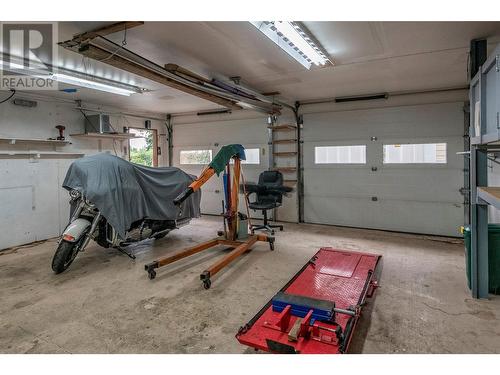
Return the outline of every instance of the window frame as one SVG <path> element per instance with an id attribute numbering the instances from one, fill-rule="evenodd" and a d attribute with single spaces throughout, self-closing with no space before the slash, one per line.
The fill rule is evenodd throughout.
<path id="1" fill-rule="evenodd" d="M 314 145 L 312 150 L 314 154 L 313 160 L 313 164 L 315 167 L 328 166 L 364 166 L 368 164 L 367 157 L 367 150 L 368 148 L 366 144 L 353 144 L 335 145 L 331 145 L 325 144 L 327 145 Z M 317 148 L 346 148 L 348 147 L 363 147 L 364 155 L 364 162 L 317 162 Z"/>
<path id="2" fill-rule="evenodd" d="M 445 141 L 427 142 L 423 142 L 415 143 L 403 142 L 397 143 L 395 142 L 387 144 L 382 144 L 382 158 L 381 162 L 383 166 L 387 167 L 392 166 L 424 166 L 422 167 L 429 166 L 445 166 L 449 164 L 448 158 L 448 154 L 449 144 Z M 424 162 L 426 161 L 420 162 L 416 161 L 408 162 L 385 162 L 385 146 L 393 146 L 398 145 L 402 146 L 407 145 L 439 145 L 444 143 L 445 147 L 445 158 L 444 162 L 435 162 L 437 161 L 429 162 Z"/>

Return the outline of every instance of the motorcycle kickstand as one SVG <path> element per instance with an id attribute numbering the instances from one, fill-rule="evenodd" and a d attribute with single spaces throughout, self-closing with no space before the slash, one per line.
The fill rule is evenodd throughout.
<path id="1" fill-rule="evenodd" d="M 128 252 L 124 249 L 121 247 L 118 246 L 114 248 L 118 249 L 117 250 L 126 255 L 130 258 L 134 260 L 136 259 L 136 256 L 135 255 Z"/>

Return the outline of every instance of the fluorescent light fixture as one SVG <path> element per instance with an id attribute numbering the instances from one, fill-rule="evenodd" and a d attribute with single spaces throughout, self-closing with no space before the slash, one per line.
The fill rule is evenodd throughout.
<path id="1" fill-rule="evenodd" d="M 60 73 L 55 73 L 50 77 L 55 81 L 77 86 L 84 87 L 96 90 L 103 91 L 125 96 L 129 96 L 133 94 L 138 92 L 135 90 L 113 85 L 101 83 L 96 81 Z"/>
<path id="2" fill-rule="evenodd" d="M 250 22 L 260 31 L 297 61 L 309 70 L 313 63 L 315 66 L 323 66 L 331 62 L 325 54 L 297 23 L 285 21 L 260 21 L 256 22 Z"/>
<path id="3" fill-rule="evenodd" d="M 24 64 L 21 58 L 12 57 L 10 61 L 0 60 L 0 69 L 34 77 L 38 77 L 49 78 L 55 81 L 65 83 L 71 85 L 88 88 L 120 95 L 127 96 L 136 93 L 141 93 L 147 91 L 138 87 L 118 82 L 95 76 L 88 75 L 82 72 L 74 71 L 58 67 L 54 67 L 54 73 L 49 72 L 46 66 L 37 66 L 34 68 L 27 68 Z"/>

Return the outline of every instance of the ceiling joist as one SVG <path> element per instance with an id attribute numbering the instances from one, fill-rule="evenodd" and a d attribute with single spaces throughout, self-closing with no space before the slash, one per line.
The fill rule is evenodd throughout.
<path id="1" fill-rule="evenodd" d="M 96 38 L 98 36 L 104 36 L 118 32 L 131 29 L 135 27 L 144 25 L 144 21 L 124 21 L 122 22 L 118 22 L 113 24 L 98 28 L 94 30 L 77 34 L 73 36 L 73 42 L 80 43 Z"/>

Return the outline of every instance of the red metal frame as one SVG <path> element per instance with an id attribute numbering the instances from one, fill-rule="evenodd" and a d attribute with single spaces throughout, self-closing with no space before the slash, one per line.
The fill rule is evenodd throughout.
<path id="1" fill-rule="evenodd" d="M 364 303 L 367 297 L 371 297 L 377 287 L 376 274 L 381 255 L 328 248 L 321 248 L 310 260 L 281 290 L 286 293 L 335 302 L 335 306 L 339 311 L 347 310 L 343 313 L 338 311 L 334 322 L 315 321 L 311 326 L 310 322 L 312 310 L 302 319 L 292 315 L 289 306 L 279 313 L 272 310 L 272 301 L 268 302 L 252 320 L 240 329 L 236 337 L 240 343 L 261 350 L 275 352 L 321 354 L 339 354 L 347 351 Z"/>

